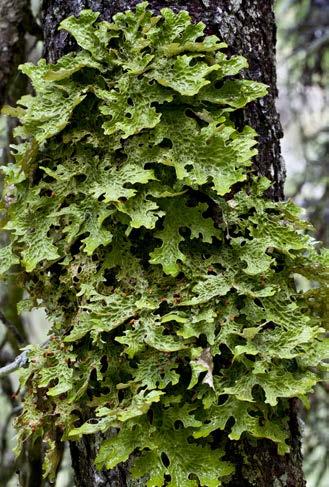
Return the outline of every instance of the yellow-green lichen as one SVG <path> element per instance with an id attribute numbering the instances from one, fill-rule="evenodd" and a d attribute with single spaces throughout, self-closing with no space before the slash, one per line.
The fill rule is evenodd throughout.
<path id="1" fill-rule="evenodd" d="M 66 55 L 55 64 L 25 65 L 21 68 L 32 80 L 36 95 L 22 97 L 18 108 L 5 110 L 22 121 L 16 133 L 25 140 L 16 147 L 16 164 L 5 168 L 7 183 L 4 191 L 5 225 L 11 236 L 11 245 L 0 251 L 3 272 L 20 262 L 18 276 L 30 294 L 30 302 L 44 306 L 53 325 L 53 339 L 44 347 L 31 347 L 29 368 L 25 373 L 25 408 L 17 423 L 21 445 L 29 436 L 42 436 L 49 447 L 45 472 L 51 476 L 58 429 L 65 440 L 118 427 L 118 434 L 102 443 L 96 461 L 98 468 L 112 468 L 138 451 L 139 455 L 130 462 L 133 477 L 148 477 L 147 486 L 218 486 L 235 468 L 223 459 L 226 443 L 244 436 L 273 440 L 281 453 L 288 452 L 285 400 L 306 395 L 318 380 L 325 349 L 323 337 L 329 265 L 329 252 L 317 253 L 297 208 L 290 202 L 275 203 L 263 197 L 270 181 L 251 176 L 252 157 L 256 154 L 256 134 L 249 126 L 238 131 L 229 115 L 267 92 L 264 84 L 233 78 L 247 63 L 241 56 L 227 57 L 217 37 L 204 35 L 204 25 L 192 23 L 187 12 L 174 13 L 167 8 L 154 17 L 144 2 L 133 11 L 115 15 L 113 23 L 97 22 L 97 14 L 88 10 L 60 25 L 74 36 L 81 51 Z M 296 291 L 295 274 L 319 283 L 317 287 L 306 293 Z M 79 413 L 87 407 L 91 418 L 82 424 Z"/>

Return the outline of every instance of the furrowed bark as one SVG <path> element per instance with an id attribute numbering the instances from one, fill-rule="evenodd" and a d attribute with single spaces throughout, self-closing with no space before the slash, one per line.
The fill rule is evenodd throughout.
<path id="1" fill-rule="evenodd" d="M 176 11 L 184 9 L 188 11 L 195 21 L 203 21 L 207 27 L 207 33 L 216 34 L 229 45 L 230 52 L 244 55 L 249 60 L 249 69 L 243 74 L 248 78 L 266 83 L 269 87 L 269 93 L 267 97 L 251 104 L 239 117 L 238 124 L 250 124 L 259 134 L 259 153 L 254 162 L 255 171 L 270 178 L 274 184 L 269 196 L 276 200 L 283 199 L 283 184 L 285 175 L 280 150 L 281 126 L 275 104 L 277 94 L 276 81 L 275 56 L 276 31 L 272 0 L 199 0 L 181 1 L 149 0 L 149 4 L 156 14 L 162 7 L 170 7 Z M 287 413 L 290 417 L 291 445 L 291 454 L 283 456 L 278 455 L 275 444 L 265 440 L 251 443 L 246 440 L 230 443 L 229 459 L 236 465 L 236 473 L 229 483 L 230 487 L 246 487 L 250 486 L 265 487 L 301 487 L 305 485 L 303 477 L 300 444 L 300 436 L 296 414 L 297 406 L 295 401 L 291 401 Z M 102 19 L 110 20 L 116 12 L 133 8 L 140 0 L 44 0 L 42 25 L 45 39 L 44 53 L 49 62 L 54 62 L 61 56 L 77 47 L 66 32 L 56 30 L 59 23 L 69 15 L 78 15 L 82 9 L 89 8 L 100 12 Z M 101 436 L 86 436 L 81 440 L 71 444 L 71 452 L 76 481 L 76 485 L 80 487 L 109 486 L 113 487 L 146 485 L 130 480 L 125 464 L 112 471 L 96 472 L 93 462 Z"/>

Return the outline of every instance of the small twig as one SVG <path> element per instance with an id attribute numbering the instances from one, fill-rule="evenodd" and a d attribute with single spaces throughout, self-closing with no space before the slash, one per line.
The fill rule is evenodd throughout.
<path id="1" fill-rule="evenodd" d="M 28 364 L 29 360 L 28 355 L 29 352 L 30 351 L 26 350 L 16 357 L 14 361 L 1 368 L 0 369 L 0 379 L 14 372 L 20 368 L 24 367 Z M 43 347 L 47 346 L 50 340 L 51 339 L 49 339 L 42 343 L 41 347 Z"/>
<path id="2" fill-rule="evenodd" d="M 0 378 L 4 377 L 27 365 L 28 361 L 28 351 L 24 351 L 19 355 L 17 356 L 15 360 L 11 363 L 1 368 L 0 369 Z"/>

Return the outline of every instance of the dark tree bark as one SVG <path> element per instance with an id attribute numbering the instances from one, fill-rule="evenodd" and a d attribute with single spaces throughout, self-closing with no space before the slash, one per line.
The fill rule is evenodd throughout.
<path id="1" fill-rule="evenodd" d="M 195 21 L 202 21 L 206 24 L 208 33 L 216 34 L 229 45 L 230 52 L 244 55 L 249 61 L 249 69 L 243 74 L 249 78 L 269 84 L 269 94 L 266 98 L 251 104 L 240 116 L 237 124 L 249 124 L 254 127 L 259 135 L 259 153 L 254 162 L 256 172 L 270 178 L 274 183 L 270 196 L 275 199 L 283 198 L 284 171 L 280 149 L 281 127 L 275 105 L 275 99 L 277 95 L 275 60 L 276 31 L 273 9 L 274 0 L 184 0 L 148 0 L 155 13 L 164 7 L 170 7 L 177 11 L 183 9 L 189 11 Z M 291 454 L 283 456 L 278 455 L 274 444 L 264 440 L 252 444 L 246 440 L 232 443 L 229 454 L 231 459 L 237 467 L 235 476 L 228 485 L 232 487 L 246 487 L 250 486 L 265 487 L 283 486 L 288 487 L 301 487 L 305 485 L 302 470 L 302 461 L 300 449 L 300 437 L 296 412 L 297 406 L 295 401 L 291 401 L 289 409 L 291 438 Z M 54 62 L 62 55 L 77 47 L 66 32 L 56 30 L 59 23 L 69 15 L 78 15 L 83 8 L 90 8 L 100 12 L 103 19 L 110 20 L 116 12 L 126 10 L 135 6 L 140 0 L 44 0 L 42 25 L 45 39 L 45 48 L 44 53 L 49 62 Z M 114 487 L 144 485 L 129 480 L 124 464 L 113 471 L 97 472 L 92 464 L 101 436 L 84 436 L 81 441 L 71 444 L 72 463 L 75 473 L 76 485 L 80 487 L 109 486 Z"/>

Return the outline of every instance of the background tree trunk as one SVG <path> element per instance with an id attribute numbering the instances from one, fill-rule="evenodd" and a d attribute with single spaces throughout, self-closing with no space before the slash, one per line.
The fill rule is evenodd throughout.
<path id="1" fill-rule="evenodd" d="M 275 61 L 276 30 L 273 9 L 273 0 L 197 0 L 182 1 L 149 0 L 150 7 L 156 12 L 165 7 L 170 7 L 174 10 L 187 10 L 196 21 L 202 21 L 206 24 L 208 33 L 217 35 L 228 44 L 231 53 L 243 54 L 249 61 L 249 69 L 243 74 L 248 78 L 263 82 L 269 85 L 269 94 L 265 99 L 252 103 L 239 116 L 237 123 L 243 125 L 247 123 L 254 127 L 259 135 L 259 152 L 254 164 L 256 172 L 270 178 L 274 183 L 270 195 L 274 199 L 283 199 L 283 184 L 285 174 L 281 158 L 280 143 L 282 132 L 275 104 L 275 99 L 277 95 Z M 232 487 L 246 487 L 250 486 L 265 487 L 277 486 L 294 487 L 301 487 L 305 485 L 303 477 L 300 447 L 300 437 L 296 413 L 296 401 L 291 401 L 289 409 L 291 438 L 291 454 L 283 456 L 279 456 L 273 443 L 264 440 L 251 443 L 246 441 L 232 442 L 229 457 L 237 467 L 235 476 L 228 485 Z M 45 40 L 44 55 L 51 63 L 77 46 L 66 32 L 57 30 L 58 24 L 69 15 L 78 15 L 83 8 L 90 8 L 101 13 L 101 18 L 109 21 L 116 12 L 126 10 L 135 6 L 140 0 L 44 0 L 43 6 L 42 25 Z M 80 442 L 71 443 L 72 462 L 78 487 L 129 486 L 146 485 L 129 479 L 125 465 L 119 466 L 113 471 L 96 472 L 93 462 L 101 436 L 85 436 Z"/>
<path id="2" fill-rule="evenodd" d="M 1 68 L 0 75 L 0 107 L 7 101 L 8 93 L 11 83 L 9 83 L 13 75 L 17 75 L 17 65 L 25 60 L 25 30 L 24 25 L 25 15 L 29 10 L 29 4 L 28 0 L 16 0 L 9 2 L 6 0 L 0 0 L 0 40 L 1 44 L 0 51 L 0 64 Z"/>

